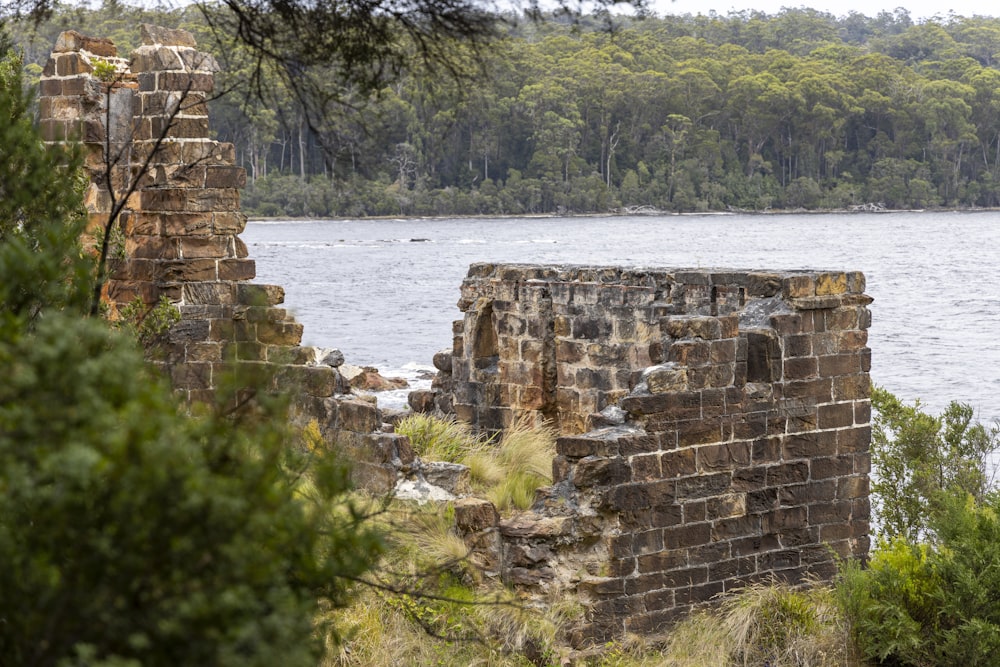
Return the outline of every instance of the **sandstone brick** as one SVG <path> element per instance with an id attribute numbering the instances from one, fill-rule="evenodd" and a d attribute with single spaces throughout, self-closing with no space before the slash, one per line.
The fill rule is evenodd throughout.
<path id="1" fill-rule="evenodd" d="M 788 549 L 781 551 L 775 551 L 764 554 L 760 557 L 760 569 L 770 571 L 775 571 L 798 567 L 800 563 L 800 551 L 796 549 Z"/>
<path id="2" fill-rule="evenodd" d="M 170 370 L 171 382 L 175 388 L 196 389 L 208 389 L 213 387 L 213 365 L 210 363 L 186 363 L 173 365 Z"/>
<path id="3" fill-rule="evenodd" d="M 214 281 L 218 278 L 216 261 L 211 259 L 198 259 L 196 260 L 175 260 L 161 262 L 159 271 L 161 280 L 168 282 L 182 282 L 186 283 L 197 282 Z"/>
<path id="4" fill-rule="evenodd" d="M 246 171 L 241 167 L 219 166 L 213 166 L 207 168 L 205 187 L 210 188 L 243 188 L 246 184 Z"/>
<path id="5" fill-rule="evenodd" d="M 188 282 L 183 285 L 183 297 L 185 302 L 191 304 L 220 305 L 228 305 L 234 303 L 234 289 L 232 284 L 214 282 L 214 277 L 211 282 Z M 214 261 L 208 260 L 200 260 L 208 262 L 214 265 Z"/>
<path id="6" fill-rule="evenodd" d="M 783 506 L 808 505 L 814 503 L 824 502 L 836 497 L 837 485 L 837 479 L 827 479 L 820 481 L 812 481 L 808 483 L 787 486 L 779 488 L 779 503 Z"/>
<path id="7" fill-rule="evenodd" d="M 211 258 L 220 259 L 230 256 L 229 239 L 224 237 L 214 236 L 193 236 L 189 237 L 177 237 L 182 259 L 198 259 Z"/>
<path id="8" fill-rule="evenodd" d="M 810 297 L 816 295 L 816 281 L 813 277 L 805 275 L 798 275 L 784 278 L 782 282 L 782 287 L 784 298 L 795 298 Z"/>
<path id="9" fill-rule="evenodd" d="M 257 306 L 271 306 L 283 303 L 284 299 L 284 290 L 281 286 L 270 285 L 248 284 L 240 284 L 237 289 L 237 301 L 241 304 Z"/>
<path id="10" fill-rule="evenodd" d="M 781 389 L 784 396 L 788 399 L 813 399 L 818 402 L 828 402 L 832 400 L 832 381 L 828 378 L 822 377 L 817 379 L 809 380 L 789 381 L 782 384 Z"/>
<path id="11" fill-rule="evenodd" d="M 846 273 L 822 273 L 817 276 L 816 281 L 815 292 L 817 296 L 840 294 L 847 292 L 848 288 L 848 282 Z"/>
<path id="12" fill-rule="evenodd" d="M 847 427 L 854 424 L 854 413 L 853 404 L 849 403 L 839 403 L 835 404 L 819 406 L 818 411 L 818 428 L 823 429 L 830 429 Z"/>
<path id="13" fill-rule="evenodd" d="M 625 461 L 619 458 L 584 457 L 577 462 L 573 476 L 574 483 L 579 489 L 591 486 L 604 486 L 618 484 L 629 480 L 630 476 L 629 468 Z"/>
<path id="14" fill-rule="evenodd" d="M 838 449 L 838 441 L 837 434 L 833 432 L 809 432 L 790 434 L 782 439 L 782 457 L 787 460 L 823 456 L 830 456 L 836 454 Z"/>
<path id="15" fill-rule="evenodd" d="M 751 458 L 751 448 L 749 442 L 736 442 L 722 444 L 701 446 L 696 448 L 699 471 L 708 471 L 731 470 L 738 467 L 748 465 Z"/>
<path id="16" fill-rule="evenodd" d="M 677 481 L 677 493 L 679 498 L 701 498 L 718 495 L 726 492 L 730 487 L 732 477 L 730 473 L 714 473 L 682 478 Z"/>
<path id="17" fill-rule="evenodd" d="M 767 486 L 781 486 L 802 483 L 809 479 L 809 463 L 806 461 L 799 461 L 770 466 L 767 470 Z"/>
<path id="18" fill-rule="evenodd" d="M 765 534 L 777 534 L 792 530 L 804 528 L 808 525 L 807 518 L 807 508 L 800 506 L 798 507 L 782 508 L 766 513 L 762 515 L 762 529 Z"/>
<path id="19" fill-rule="evenodd" d="M 299 345 L 303 332 L 303 327 L 300 323 L 294 322 L 262 322 L 257 324 L 257 336 L 260 342 L 271 345 Z"/>

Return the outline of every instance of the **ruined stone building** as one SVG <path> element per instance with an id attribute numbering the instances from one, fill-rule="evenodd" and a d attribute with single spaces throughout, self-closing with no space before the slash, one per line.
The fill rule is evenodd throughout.
<path id="1" fill-rule="evenodd" d="M 861 273 L 651 269 L 476 264 L 463 282 L 452 350 L 435 359 L 440 372 L 431 391 L 410 396 L 414 408 L 453 416 L 486 431 L 497 431 L 523 415 L 555 425 L 561 435 L 553 468 L 554 484 L 539 494 L 533 510 L 502 520 L 489 502 L 471 498 L 456 501 L 457 530 L 506 582 L 536 595 L 573 595 L 586 610 L 567 640 L 579 648 L 631 633 L 658 635 L 693 606 L 752 581 L 832 576 L 836 557 L 862 557 L 868 552 L 870 404 L 869 299 Z M 41 124 L 48 140 L 81 139 L 91 177 L 87 200 L 94 223 L 100 225 L 120 202 L 125 240 L 105 296 L 113 306 L 168 297 L 183 316 L 170 332 L 164 366 L 178 392 L 193 401 L 210 398 L 222 370 L 234 363 L 272 368 L 278 387 L 296 391 L 296 415 L 318 421 L 324 436 L 353 452 L 359 481 L 376 492 L 388 492 L 414 461 L 406 439 L 389 431 L 377 406 L 350 395 L 334 360 L 299 345 L 303 328 L 282 307 L 281 287 L 253 284 L 254 264 L 239 236 L 247 219 L 238 209 L 245 173 L 234 165 L 234 147 L 210 139 L 206 104 L 216 66 L 187 33 L 144 26 L 142 46 L 125 61 L 109 41 L 63 32 L 41 80 Z"/>

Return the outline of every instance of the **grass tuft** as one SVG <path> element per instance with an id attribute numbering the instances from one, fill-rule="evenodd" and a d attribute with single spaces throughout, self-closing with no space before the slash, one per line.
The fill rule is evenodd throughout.
<path id="1" fill-rule="evenodd" d="M 724 600 L 717 610 L 694 613 L 673 629 L 666 648 L 664 667 L 701 667 L 705 665 L 791 667 L 827 667 L 861 664 L 849 635 L 848 625 L 838 605 L 832 587 L 818 583 L 808 588 L 795 588 L 779 583 L 751 585 Z"/>
<path id="2" fill-rule="evenodd" d="M 446 420 L 423 414 L 417 413 L 404 418 L 396 427 L 396 432 L 408 437 L 417 455 L 428 460 L 452 462 L 457 463 L 466 452 L 479 441 L 467 426 L 452 420 Z"/>

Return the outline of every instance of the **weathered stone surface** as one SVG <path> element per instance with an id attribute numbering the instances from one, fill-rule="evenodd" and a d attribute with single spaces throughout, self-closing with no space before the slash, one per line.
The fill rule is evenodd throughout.
<path id="1" fill-rule="evenodd" d="M 53 50 L 56 53 L 87 51 L 96 55 L 106 57 L 117 57 L 117 50 L 112 41 L 104 38 L 87 37 L 74 30 L 62 32 L 58 37 Z"/>
<path id="2" fill-rule="evenodd" d="M 487 500 L 475 498 L 465 498 L 455 501 L 454 506 L 456 521 L 456 526 L 460 531 L 469 532 L 476 532 L 498 527 L 500 517 L 495 506 Z"/>
<path id="3" fill-rule="evenodd" d="M 654 394 L 660 394 L 679 391 L 686 391 L 688 387 L 688 381 L 686 369 L 670 363 L 646 369 L 643 376 L 650 392 Z"/>
<path id="4" fill-rule="evenodd" d="M 471 490 L 470 483 L 471 478 L 468 466 L 455 463 L 431 461 L 424 461 L 421 466 L 421 472 L 428 483 L 444 489 L 450 493 L 457 496 L 468 494 Z"/>
<path id="5" fill-rule="evenodd" d="M 433 412 L 436 406 L 435 399 L 437 393 L 433 390 L 417 390 L 409 393 L 407 403 L 414 412 L 419 413 L 428 413 Z"/>
<path id="6" fill-rule="evenodd" d="M 140 38 L 143 45 L 150 46 L 158 45 L 171 46 L 195 47 L 196 43 L 192 34 L 188 31 L 180 29 L 174 29 L 157 26 L 150 24 L 140 24 Z"/>

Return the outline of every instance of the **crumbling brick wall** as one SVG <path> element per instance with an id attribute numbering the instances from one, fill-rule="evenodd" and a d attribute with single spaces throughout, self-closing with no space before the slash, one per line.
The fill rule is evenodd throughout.
<path id="1" fill-rule="evenodd" d="M 503 521 L 481 501 L 463 501 L 455 516 L 469 544 L 497 564 L 507 581 L 542 595 L 572 594 L 585 605 L 586 615 L 568 638 L 577 647 L 631 634 L 662 634 L 680 614 L 731 589 L 773 577 L 800 583 L 808 574 L 827 579 L 835 573 L 835 557 L 864 557 L 868 550 L 870 399 L 867 298 L 861 273 L 669 270 L 477 264 L 472 267 L 462 287 L 463 320 L 456 323 L 453 351 L 436 382 L 435 404 L 486 430 L 499 429 L 524 412 L 555 423 L 562 433 L 553 467 L 554 485 L 540 494 L 533 511 Z"/>
<path id="2" fill-rule="evenodd" d="M 191 33 L 146 25 L 141 27 L 141 45 L 128 59 L 119 57 L 114 43 L 68 31 L 60 35 L 40 81 L 40 125 L 46 141 L 78 141 L 83 148 L 88 182 L 85 198 L 93 237 L 113 217 L 120 223 L 109 259 L 110 278 L 102 295 L 113 316 L 137 299 L 148 308 L 164 296 L 179 309 L 182 320 L 171 328 L 155 362 L 162 366 L 176 391 L 189 401 L 211 401 L 223 375 L 235 368 L 266 371 L 276 387 L 294 393 L 293 418 L 303 422 L 316 419 L 324 436 L 337 441 L 352 454 L 359 483 L 385 492 L 395 485 L 397 468 L 413 458 L 405 438 L 381 432 L 382 416 L 376 405 L 349 395 L 350 390 L 337 368 L 344 358 L 301 345 L 302 327 L 281 305 L 285 294 L 281 286 L 254 284 L 255 265 L 240 237 L 247 219 L 239 207 L 239 190 L 246 182 L 245 169 L 235 166 L 235 146 L 211 139 L 207 105 L 218 66 L 211 55 L 198 51 Z"/>

